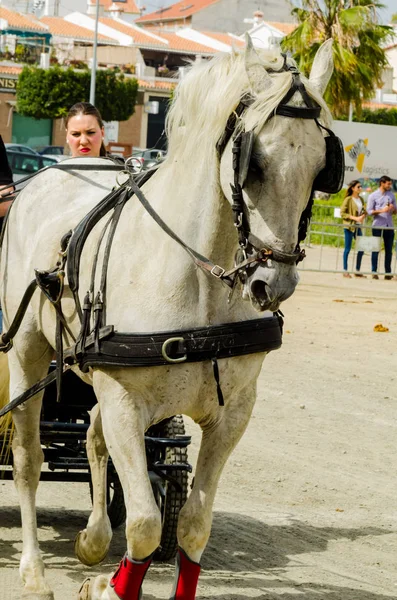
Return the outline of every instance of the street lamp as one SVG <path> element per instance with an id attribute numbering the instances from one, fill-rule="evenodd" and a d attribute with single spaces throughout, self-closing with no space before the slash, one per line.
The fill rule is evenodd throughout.
<path id="1" fill-rule="evenodd" d="M 93 53 L 93 57 L 91 69 L 90 96 L 90 100 L 89 100 L 92 105 L 95 105 L 95 96 L 96 80 L 97 58 L 97 49 L 98 33 L 99 11 L 99 0 L 96 0 L 96 8 L 95 25 L 94 42 Z"/>

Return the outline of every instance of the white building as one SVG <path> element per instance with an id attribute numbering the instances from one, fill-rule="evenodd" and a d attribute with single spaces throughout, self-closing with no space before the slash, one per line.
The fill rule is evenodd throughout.
<path id="1" fill-rule="evenodd" d="M 292 23 L 264 21 L 264 13 L 260 11 L 255 11 L 253 19 L 245 19 L 244 23 L 252 23 L 253 27 L 248 32 L 252 39 L 254 46 L 265 49 L 273 48 L 279 46 L 282 38 L 290 33 L 296 28 L 296 24 Z M 245 36 L 241 36 L 242 39 Z"/>

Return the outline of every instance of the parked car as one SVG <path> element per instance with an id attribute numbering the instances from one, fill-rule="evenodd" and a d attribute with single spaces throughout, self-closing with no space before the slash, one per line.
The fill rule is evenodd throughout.
<path id="1" fill-rule="evenodd" d="M 21 152 L 7 149 L 7 156 L 10 167 L 13 173 L 14 181 L 16 182 L 25 177 L 36 172 L 45 167 L 56 164 L 58 161 L 53 158 L 44 157 L 36 153 Z"/>
<path id="2" fill-rule="evenodd" d="M 12 152 L 23 152 L 29 154 L 37 155 L 38 153 L 33 149 L 29 146 L 21 144 L 15 143 L 5 143 L 6 150 Z"/>
<path id="3" fill-rule="evenodd" d="M 147 149 L 135 148 L 132 153 L 132 157 L 137 159 L 141 161 L 142 165 L 142 169 L 147 169 L 153 166 L 165 159 L 166 155 L 166 151 L 161 149 Z"/>
<path id="4" fill-rule="evenodd" d="M 37 152 L 42 155 L 48 156 L 52 156 L 65 155 L 63 146 L 52 145 L 49 145 L 45 146 L 40 146 L 36 148 Z"/>
<path id="5" fill-rule="evenodd" d="M 70 155 L 60 154 L 54 154 L 50 155 L 45 154 L 40 156 L 43 156 L 44 158 L 48 158 L 57 162 L 60 162 L 68 158 L 72 158 L 71 157 Z"/>

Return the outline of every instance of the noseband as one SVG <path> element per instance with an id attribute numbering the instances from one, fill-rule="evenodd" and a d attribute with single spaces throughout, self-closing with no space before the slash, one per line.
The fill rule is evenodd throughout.
<path id="1" fill-rule="evenodd" d="M 236 272 L 243 273 L 247 268 L 266 261 L 270 258 L 274 261 L 290 265 L 297 264 L 305 258 L 305 251 L 300 248 L 300 243 L 305 239 L 308 225 L 310 221 L 313 201 L 313 189 L 307 206 L 301 216 L 298 229 L 298 242 L 294 252 L 290 253 L 275 248 L 268 243 L 263 242 L 251 232 L 246 207 L 243 196 L 243 191 L 248 173 L 250 160 L 255 139 L 254 131 L 239 130 L 236 134 L 237 124 L 244 112 L 255 102 L 255 98 L 250 94 L 244 94 L 235 110 L 228 119 L 225 130 L 217 144 L 217 149 L 220 160 L 228 143 L 233 135 L 233 145 L 232 149 L 233 159 L 234 182 L 231 186 L 232 192 L 234 223 L 237 231 L 240 250 L 237 254 L 245 259 L 236 265 Z M 322 126 L 318 121 L 322 109 L 308 94 L 300 78 L 300 74 L 296 67 L 287 65 L 286 56 L 284 56 L 284 66 L 277 72 L 288 71 L 292 73 L 292 85 L 269 119 L 276 115 L 292 118 L 307 119 L 314 119 L 317 125 L 335 137 L 333 132 Z M 305 106 L 300 107 L 287 105 L 297 91 L 301 94 Z"/>

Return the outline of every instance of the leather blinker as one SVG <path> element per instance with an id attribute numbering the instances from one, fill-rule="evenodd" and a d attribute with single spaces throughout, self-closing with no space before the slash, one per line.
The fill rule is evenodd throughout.
<path id="1" fill-rule="evenodd" d="M 249 169 L 250 163 L 255 137 L 254 131 L 252 130 L 250 131 L 241 133 L 241 149 L 240 153 L 239 174 L 238 183 L 243 189 L 246 181 Z"/>

